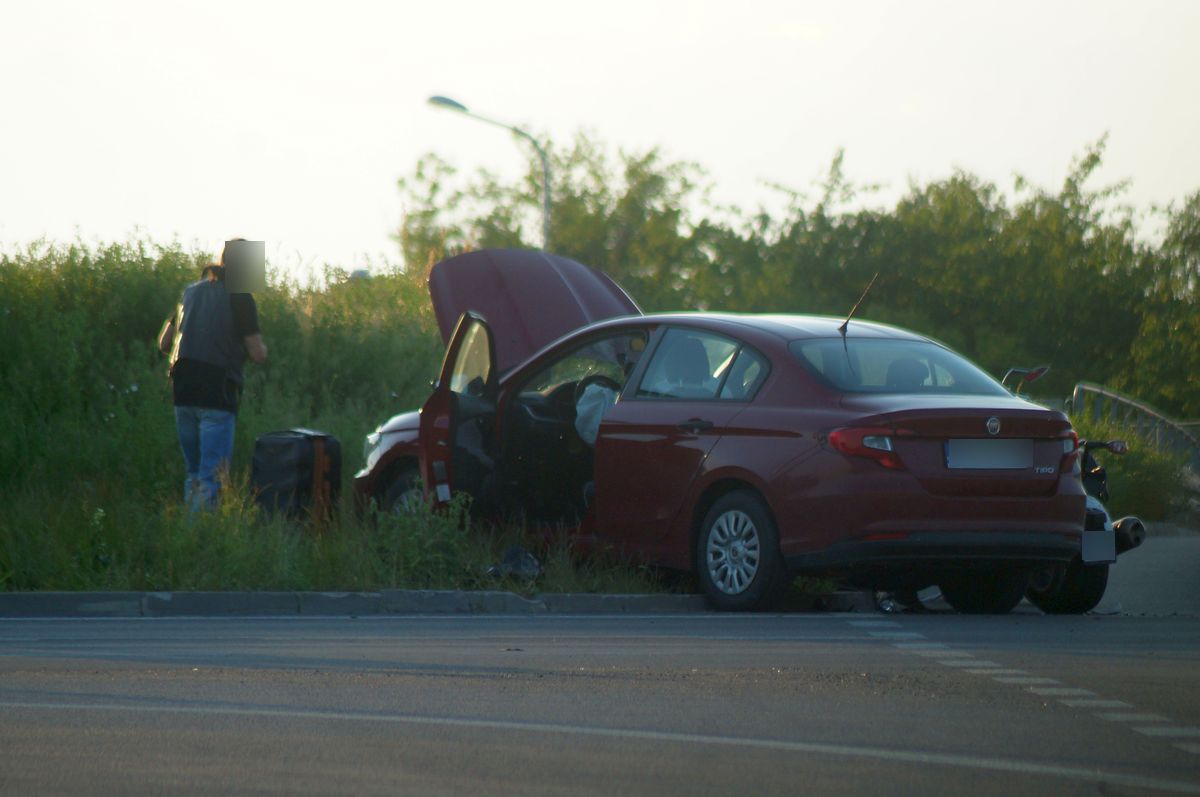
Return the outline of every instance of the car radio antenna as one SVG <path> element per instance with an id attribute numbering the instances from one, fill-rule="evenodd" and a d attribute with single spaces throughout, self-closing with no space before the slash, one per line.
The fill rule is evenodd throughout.
<path id="1" fill-rule="evenodd" d="M 843 323 L 837 328 L 844 338 L 847 331 L 848 325 L 856 312 L 871 290 L 879 276 L 879 272 L 877 271 L 858 300 L 854 305 Z"/>

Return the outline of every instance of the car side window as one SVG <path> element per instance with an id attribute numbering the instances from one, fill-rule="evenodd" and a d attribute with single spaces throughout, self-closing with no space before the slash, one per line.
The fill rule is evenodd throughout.
<path id="1" fill-rule="evenodd" d="M 567 383 L 572 383 L 594 374 L 606 376 L 623 386 L 645 348 L 647 335 L 641 330 L 631 333 L 627 333 L 592 341 L 555 361 L 525 383 L 520 391 L 547 394 Z"/>
<path id="2" fill-rule="evenodd" d="M 662 399 L 745 399 L 765 372 L 765 363 L 760 356 L 746 349 L 738 342 L 722 336 L 690 329 L 673 328 L 667 331 L 654 353 L 640 384 L 636 395 L 641 398 Z M 745 360 L 740 356 L 743 351 L 748 352 Z"/>
<path id="3" fill-rule="evenodd" d="M 768 371 L 766 359 L 752 350 L 744 346 L 739 350 L 719 395 L 721 399 L 746 400 L 752 397 L 766 376 Z"/>
<path id="4" fill-rule="evenodd" d="M 455 393 L 476 396 L 482 395 L 490 374 L 490 351 L 487 331 L 482 323 L 476 322 L 469 330 L 462 344 L 450 378 L 450 390 Z"/>

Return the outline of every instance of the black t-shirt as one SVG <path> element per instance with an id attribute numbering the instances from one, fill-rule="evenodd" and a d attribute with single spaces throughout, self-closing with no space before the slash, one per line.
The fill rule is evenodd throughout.
<path id="1" fill-rule="evenodd" d="M 237 412 L 241 387 L 228 377 L 223 367 L 196 360 L 181 358 L 175 364 L 172 370 L 173 401 L 176 406 L 186 406 Z M 252 295 L 247 293 L 233 293 L 229 295 L 235 335 L 240 343 L 246 336 L 259 333 L 256 305 Z"/>

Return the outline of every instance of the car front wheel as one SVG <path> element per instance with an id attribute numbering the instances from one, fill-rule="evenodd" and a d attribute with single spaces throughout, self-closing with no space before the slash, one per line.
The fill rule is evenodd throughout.
<path id="1" fill-rule="evenodd" d="M 1006 614 L 1018 605 L 1024 596 L 1030 580 L 1029 571 L 1016 569 L 997 569 L 984 571 L 970 571 L 954 574 L 943 579 L 939 585 L 946 601 L 958 612 L 969 614 Z"/>
<path id="2" fill-rule="evenodd" d="M 415 513 L 423 507 L 424 497 L 418 469 L 415 465 L 406 465 L 390 478 L 381 495 L 379 506 L 382 511 L 392 514 L 406 515 Z"/>
<path id="3" fill-rule="evenodd" d="M 781 600 L 789 584 L 788 574 L 780 553 L 776 526 L 761 498 L 751 491 L 735 491 L 720 498 L 708 512 L 700 528 L 696 546 L 695 564 L 701 588 L 711 605 L 722 611 L 770 610 Z"/>

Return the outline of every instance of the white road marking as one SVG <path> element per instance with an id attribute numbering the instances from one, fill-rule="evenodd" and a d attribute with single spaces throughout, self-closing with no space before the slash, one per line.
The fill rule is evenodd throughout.
<path id="1" fill-rule="evenodd" d="M 1055 679 L 1047 677 L 1027 676 L 998 676 L 993 679 L 1000 683 L 1022 685 L 1043 685 L 1060 684 L 1061 682 Z"/>
<path id="2" fill-rule="evenodd" d="M 1200 738 L 1200 727 L 1156 726 L 1150 726 L 1146 727 L 1135 727 L 1134 731 L 1148 736 L 1170 738 Z"/>
<path id="3" fill-rule="evenodd" d="M 1060 697 L 1096 697 L 1096 693 L 1086 689 L 1070 687 L 1032 687 L 1027 690 L 1039 696 Z"/>
<path id="4" fill-rule="evenodd" d="M 571 735 L 628 740 L 633 739 L 669 743 L 687 743 L 874 759 L 925 765 L 939 765 L 970 769 L 1064 778 L 1081 782 L 1200 795 L 1200 783 L 1101 771 L 1090 768 L 1054 765 L 1022 760 L 958 754 L 895 750 L 887 748 L 657 731 L 486 719 L 290 709 L 213 707 L 138 704 L 2 702 L 0 708 L 74 712 L 85 711 L 226 716 L 383 723 L 397 725 L 451 727 L 485 730 Z"/>
<path id="5" fill-rule="evenodd" d="M 945 666 L 954 667 L 999 667 L 998 663 L 984 660 L 976 660 L 972 658 L 970 659 L 950 659 L 938 660 L 938 663 Z"/>
<path id="6" fill-rule="evenodd" d="M 1105 708 L 1132 709 L 1131 705 L 1122 701 L 1100 698 L 1090 690 L 1080 688 L 1056 686 L 1062 682 L 1054 678 L 1030 675 L 1024 670 L 1005 668 L 995 662 L 975 660 L 968 651 L 949 649 L 945 643 L 924 642 L 894 642 L 893 647 L 927 659 L 936 659 L 938 664 L 949 667 L 961 667 L 963 671 L 975 674 L 990 675 L 997 683 L 1026 686 L 1032 694 L 1048 697 L 1071 698 L 1058 701 L 1069 708 Z M 1148 736 L 1164 738 L 1200 738 L 1200 728 L 1163 726 L 1134 727 L 1137 732 Z M 1125 712 L 1097 713 L 1100 719 L 1113 722 L 1168 722 L 1167 718 L 1157 714 Z M 924 638 L 921 634 L 910 632 L 880 631 L 867 631 L 872 637 L 887 639 Z M 851 625 L 863 628 L 881 628 L 899 625 L 889 621 L 851 621 Z M 1174 746 L 1187 752 L 1200 754 L 1200 744 L 1183 743 Z"/>
<path id="7" fill-rule="evenodd" d="M 1149 713 L 1113 712 L 1102 712 L 1095 715 L 1104 720 L 1114 722 L 1165 722 L 1169 721 L 1167 717 L 1161 715 Z"/>
<path id="8" fill-rule="evenodd" d="M 984 667 L 980 668 L 974 668 L 966 669 L 965 671 L 973 674 L 988 675 L 1028 675 L 1028 672 L 1023 670 L 999 667 Z M 977 664 L 980 662 L 973 662 Z"/>
<path id="9" fill-rule="evenodd" d="M 692 638 L 705 641 L 752 642 L 770 643 L 789 642 L 838 642 L 860 638 L 847 631 L 843 633 L 825 634 L 788 635 L 782 634 L 766 638 L 760 635 L 714 634 L 716 635 L 698 635 Z M 570 636 L 564 635 L 556 638 L 588 643 L 605 644 L 592 636 Z M 441 637 L 424 637 L 417 641 L 441 641 Z M 494 641 L 498 637 L 490 636 L 477 638 L 483 641 Z"/>
<path id="10" fill-rule="evenodd" d="M 964 672 L 969 672 L 973 675 L 982 676 L 1026 676 L 1031 674 L 1023 670 L 1014 670 L 1009 667 L 972 667 Z M 978 661 L 972 661 L 972 664 L 979 664 Z"/>

